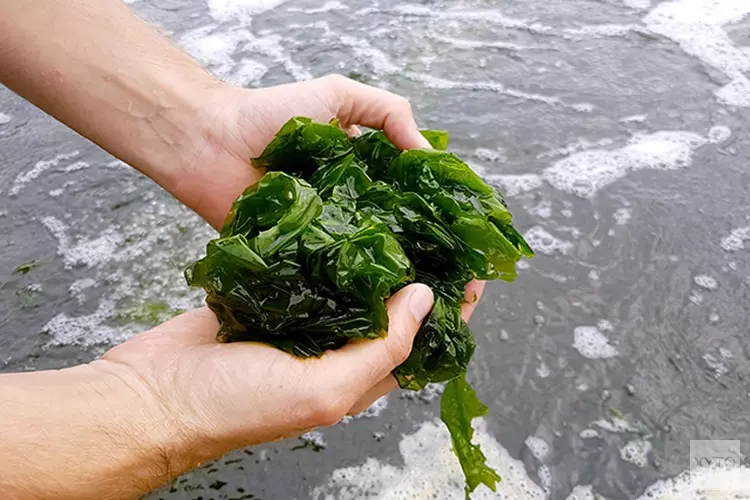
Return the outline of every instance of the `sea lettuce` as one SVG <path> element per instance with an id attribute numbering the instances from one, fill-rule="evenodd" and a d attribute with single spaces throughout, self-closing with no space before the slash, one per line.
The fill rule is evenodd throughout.
<path id="1" fill-rule="evenodd" d="M 447 151 L 448 133 L 431 130 L 421 131 L 433 149 L 398 150 L 381 131 L 369 131 L 352 139 L 334 123 L 326 124 L 297 116 L 287 123 L 252 165 L 268 172 L 257 184 L 251 186 L 235 201 L 218 238 L 208 243 L 206 257 L 191 265 L 185 273 L 188 284 L 206 290 L 208 304 L 221 322 L 220 341 L 262 341 L 301 357 L 319 356 L 327 350 L 339 348 L 351 339 L 376 338 L 387 334 L 388 318 L 384 301 L 408 283 L 427 283 L 435 292 L 435 305 L 416 336 L 410 357 L 393 372 L 403 389 L 420 390 L 430 383 L 448 382 L 441 405 L 441 416 L 450 431 L 454 449 L 466 477 L 467 496 L 481 483 L 493 489 L 500 478 L 485 463 L 485 457 L 473 440 L 472 420 L 488 412 L 464 377 L 476 345 L 461 315 L 465 284 L 473 279 L 512 281 L 516 276 L 516 261 L 534 254 L 514 226 L 501 192 L 489 186 L 458 157 Z"/>

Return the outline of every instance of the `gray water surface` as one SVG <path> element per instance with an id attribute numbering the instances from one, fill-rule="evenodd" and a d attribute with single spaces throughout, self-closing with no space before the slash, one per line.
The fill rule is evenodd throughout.
<path id="1" fill-rule="evenodd" d="M 748 307 L 750 260 L 742 242 L 750 239 L 748 106 L 750 102 L 750 6 L 739 0 L 565 0 L 319 1 L 139 0 L 131 4 L 222 77 L 246 87 L 266 86 L 339 72 L 410 97 L 421 125 L 449 130 L 453 149 L 490 181 L 506 188 L 517 225 L 539 252 L 513 284 L 491 283 L 471 325 L 479 345 L 469 374 L 491 411 L 480 432 L 508 479 L 497 496 L 480 490 L 474 498 L 565 498 L 588 490 L 609 499 L 635 499 L 651 485 L 688 469 L 690 439 L 748 439 L 750 352 Z M 150 324 L 145 310 L 155 303 L 163 314 L 200 305 L 202 295 L 186 288 L 180 270 L 201 254 L 212 230 L 149 181 L 6 90 L 0 89 L 0 368 L 4 371 L 56 368 L 88 361 Z M 439 413 L 436 394 L 393 394 L 366 416 L 320 431 L 320 435 L 240 451 L 177 480 L 148 498 L 231 499 L 384 498 L 463 498 L 454 462 L 428 462 L 451 452 L 449 441 L 432 423 Z M 13 273 L 16 266 L 35 261 L 28 274 Z M 449 482 L 432 492 L 432 480 Z M 740 482 L 750 491 L 748 475 Z"/>

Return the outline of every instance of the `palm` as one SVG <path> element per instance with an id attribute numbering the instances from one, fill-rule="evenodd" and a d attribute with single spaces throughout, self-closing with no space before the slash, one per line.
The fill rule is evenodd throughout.
<path id="1" fill-rule="evenodd" d="M 186 314 L 145 333 L 139 335 L 107 352 L 101 359 L 126 366 L 148 382 L 149 387 L 166 408 L 181 408 L 187 405 L 189 411 L 180 413 L 193 415 L 195 422 L 183 421 L 180 425 L 193 426 L 209 434 L 214 430 L 218 436 L 222 429 L 230 428 L 239 430 L 238 436 L 252 435 L 252 441 L 243 440 L 238 445 L 249 445 L 289 436 L 306 431 L 291 416 L 290 408 L 298 408 L 313 394 L 315 388 L 307 387 L 306 380 L 311 380 L 316 362 L 306 363 L 270 346 L 254 343 L 220 344 L 215 341 L 218 324 L 212 312 L 204 308 Z M 256 432 L 241 432 L 253 428 Z M 264 429 L 262 433 L 257 432 L 258 427 Z"/>
<path id="2" fill-rule="evenodd" d="M 174 194 L 215 227 L 219 229 L 233 201 L 248 186 L 258 181 L 263 173 L 250 167 L 250 160 L 260 155 L 265 147 L 284 124 L 294 116 L 307 116 L 320 121 L 328 121 L 337 115 L 335 107 L 327 101 L 319 81 L 302 83 L 259 90 L 225 89 L 214 105 L 220 111 L 215 116 L 215 129 L 220 140 L 218 148 L 204 150 Z M 293 92 L 289 87 L 296 87 Z"/>

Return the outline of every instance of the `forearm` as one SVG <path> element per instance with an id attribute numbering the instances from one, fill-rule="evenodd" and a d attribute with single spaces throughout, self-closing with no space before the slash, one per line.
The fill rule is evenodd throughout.
<path id="1" fill-rule="evenodd" d="M 181 428 L 141 387 L 136 377 L 116 366 L 118 365 L 86 365 L 64 370 L 0 375 L 0 497 L 10 499 L 121 499 L 136 498 L 179 473 L 196 465 L 199 459 L 191 458 L 189 438 L 175 430 Z"/>
<path id="2" fill-rule="evenodd" d="M 169 190 L 180 180 L 180 168 L 187 166 L 199 152 L 204 127 L 197 127 L 195 123 L 205 123 L 207 119 L 198 107 L 198 96 L 218 83 L 203 68 L 164 37 L 131 14 L 121 0 L 0 0 L 0 81 L 47 112 L 105 149 L 148 175 Z"/>

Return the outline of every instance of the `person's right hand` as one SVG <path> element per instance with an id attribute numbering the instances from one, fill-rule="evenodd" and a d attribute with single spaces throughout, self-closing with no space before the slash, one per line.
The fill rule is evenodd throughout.
<path id="1" fill-rule="evenodd" d="M 160 467 L 173 475 L 193 467 L 199 462 L 218 457 L 236 448 L 297 436 L 316 427 L 333 425 L 346 415 L 360 412 L 377 399 L 397 386 L 391 372 L 409 356 L 414 337 L 433 304 L 432 292 L 426 285 L 409 285 L 387 300 L 390 327 L 387 337 L 382 339 L 354 341 L 340 349 L 326 352 L 319 358 L 302 359 L 267 345 L 254 342 L 218 343 L 216 337 L 219 325 L 213 313 L 207 307 L 183 314 L 112 349 L 89 366 L 95 371 L 109 373 L 126 382 L 120 389 L 112 390 L 112 401 L 129 401 L 130 408 L 109 408 L 113 413 L 130 412 L 149 415 L 154 425 L 146 426 L 146 435 L 140 435 L 143 454 L 153 455 L 153 450 L 160 448 L 165 461 Z M 128 397 L 114 397 L 119 390 L 131 393 Z"/>

